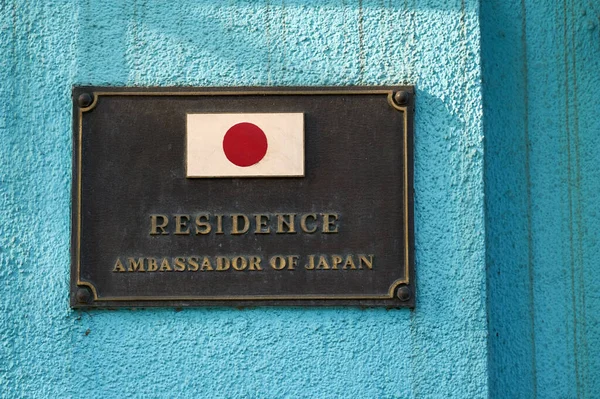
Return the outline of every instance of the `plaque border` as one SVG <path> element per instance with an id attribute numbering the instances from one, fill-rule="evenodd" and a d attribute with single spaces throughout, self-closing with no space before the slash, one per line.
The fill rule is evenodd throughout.
<path id="1" fill-rule="evenodd" d="M 193 87 L 117 87 L 73 86 L 72 94 L 74 107 L 73 120 L 73 172 L 75 179 L 72 179 L 71 286 L 71 306 L 75 308 L 123 306 L 130 307 L 165 306 L 171 305 L 162 302 L 181 302 L 189 306 L 189 302 L 193 302 L 197 305 L 214 302 L 214 306 L 225 305 L 229 302 L 238 301 L 262 302 L 258 306 L 277 305 L 298 305 L 308 301 L 328 301 L 317 305 L 334 306 L 345 301 L 370 301 L 393 300 L 389 307 L 415 307 L 414 266 L 414 229 L 413 162 L 414 86 L 396 86 L 298 87 L 210 87 L 203 88 Z M 273 96 L 301 95 L 373 95 L 376 94 L 386 95 L 388 104 L 403 114 L 404 182 L 403 192 L 404 196 L 404 277 L 391 282 L 386 295 L 374 294 L 346 295 L 268 295 L 204 296 L 100 296 L 92 282 L 82 280 L 80 273 L 81 268 L 82 200 L 82 156 L 83 134 L 83 114 L 95 108 L 101 96 L 254 96 L 258 95 Z M 77 103 L 79 94 L 89 93 L 93 95 L 91 104 L 82 107 Z M 409 298 L 399 302 L 397 290 L 402 284 L 409 287 Z M 404 91 L 410 94 L 405 104 L 400 105 L 395 100 L 393 95 L 399 91 Z M 82 300 L 77 292 L 80 287 L 87 287 L 91 292 L 91 297 Z"/>

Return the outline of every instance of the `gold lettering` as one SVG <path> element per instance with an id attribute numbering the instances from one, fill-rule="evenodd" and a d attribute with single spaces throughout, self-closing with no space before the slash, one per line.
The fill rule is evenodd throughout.
<path id="1" fill-rule="evenodd" d="M 128 271 L 131 272 L 139 271 L 141 272 L 145 272 L 144 265 L 144 258 L 142 257 L 138 258 L 137 263 L 135 259 L 130 257 L 129 259 L 128 257 L 128 264 L 129 262 Z"/>
<path id="2" fill-rule="evenodd" d="M 348 268 L 349 265 L 351 269 L 356 269 L 356 266 L 353 259 L 352 255 L 347 255 L 345 263 L 343 267 L 344 270 Z"/>
<path id="3" fill-rule="evenodd" d="M 246 258 L 242 256 L 237 256 L 239 257 L 234 257 L 232 260 L 231 266 L 236 270 L 240 271 L 244 270 L 247 266 L 247 262 Z"/>
<path id="4" fill-rule="evenodd" d="M 286 262 L 284 257 L 282 256 L 272 256 L 270 260 L 270 264 L 273 269 L 277 270 L 281 270 L 286 266 Z"/>
<path id="5" fill-rule="evenodd" d="M 203 259 L 202 265 L 200 270 L 203 271 L 212 271 L 213 269 L 211 262 L 209 257 L 205 256 Z"/>
<path id="6" fill-rule="evenodd" d="M 287 262 L 288 266 L 287 270 L 294 270 L 295 268 L 298 264 L 298 260 L 299 256 L 295 255 L 290 255 L 292 256 L 288 256 Z"/>
<path id="7" fill-rule="evenodd" d="M 159 271 L 172 271 L 172 269 L 167 258 L 163 258 Z"/>
<path id="8" fill-rule="evenodd" d="M 368 260 L 366 255 L 359 255 L 359 268 L 362 269 L 363 262 L 365 265 L 368 269 L 372 269 L 373 267 L 373 259 L 374 255 L 370 254 Z"/>
<path id="9" fill-rule="evenodd" d="M 153 272 L 158 270 L 158 266 L 157 261 L 155 258 L 147 258 L 148 260 L 148 272 Z"/>
<path id="10" fill-rule="evenodd" d="M 207 214 L 201 214 L 196 217 L 195 221 L 196 227 L 196 235 L 198 235 L 203 234 L 201 235 L 209 234 L 211 230 L 211 226 L 209 222 L 209 215 Z M 202 221 L 202 219 L 206 219 L 206 221 Z"/>
<path id="11" fill-rule="evenodd" d="M 177 257 L 175 258 L 174 269 L 176 271 L 185 271 L 186 267 L 185 262 L 185 258 L 181 257 Z"/>
<path id="12" fill-rule="evenodd" d="M 329 266 L 325 257 L 324 256 L 320 256 L 318 266 L 317 264 L 316 269 L 321 269 L 328 270 L 329 268 Z"/>
<path id="13" fill-rule="evenodd" d="M 151 220 L 151 226 L 150 235 L 157 235 L 159 234 L 164 235 L 168 235 L 169 233 L 167 232 L 165 228 L 168 224 L 168 218 L 166 215 L 158 214 L 152 214 L 151 216 L 150 214 Z M 159 224 L 158 219 L 159 218 L 163 219 L 162 220 Z M 160 229 L 160 232 L 157 231 Z"/>
<path id="14" fill-rule="evenodd" d="M 309 255 L 309 260 L 308 264 L 305 265 L 305 269 L 310 270 L 314 270 L 315 268 L 314 255 Z"/>
<path id="15" fill-rule="evenodd" d="M 277 234 L 288 233 L 296 233 L 295 228 L 294 222 L 296 213 L 290 213 L 288 214 L 276 214 L 277 218 Z M 284 231 L 284 224 L 286 225 L 287 231 Z M 288 218 L 287 222 L 285 219 L 286 215 Z"/>
<path id="16" fill-rule="evenodd" d="M 120 259 L 121 258 L 117 258 L 115 265 L 113 269 L 113 272 L 124 272 L 126 271 Z"/>
<path id="17" fill-rule="evenodd" d="M 186 235 L 190 234 L 190 230 L 188 226 L 187 227 L 187 223 L 190 219 L 188 215 L 180 215 L 178 214 L 173 216 L 175 216 L 175 230 L 174 234 L 179 235 Z M 181 230 L 184 229 L 186 230 Z"/>
<path id="18" fill-rule="evenodd" d="M 323 233 L 338 233 L 338 228 L 335 224 L 338 219 L 338 214 L 334 213 L 324 213 L 322 214 L 323 218 Z"/>
<path id="19" fill-rule="evenodd" d="M 257 214 L 255 215 L 256 227 L 255 234 L 269 234 L 270 232 L 270 228 L 268 225 L 269 220 L 269 216 L 264 214 Z M 266 230 L 264 229 L 266 226 Z"/>
<path id="20" fill-rule="evenodd" d="M 228 258 L 224 257 L 217 257 L 217 263 L 216 270 L 219 271 L 223 271 L 228 270 L 230 266 L 230 262 Z"/>
<path id="21" fill-rule="evenodd" d="M 338 269 L 338 265 L 343 261 L 343 258 L 341 256 L 337 255 L 333 255 L 332 258 L 332 268 L 333 270 L 337 270 Z"/>
<path id="22" fill-rule="evenodd" d="M 188 260 L 188 270 L 191 271 L 198 271 L 199 266 L 198 263 L 199 258 L 197 257 L 189 257 Z"/>
<path id="23" fill-rule="evenodd" d="M 223 225 L 222 223 L 223 215 L 218 214 L 214 216 L 216 216 L 217 224 L 217 229 L 216 234 L 223 234 Z"/>
<path id="24" fill-rule="evenodd" d="M 246 233 L 249 229 L 250 225 L 249 220 L 247 216 L 242 214 L 233 214 L 231 215 L 232 223 L 232 229 L 231 234 L 242 234 Z M 239 226 L 239 217 L 240 219 L 241 217 L 244 222 L 244 226 L 240 231 Z"/>
<path id="25" fill-rule="evenodd" d="M 317 215 L 313 213 L 311 214 L 306 214 L 302 215 L 300 222 L 301 229 L 306 233 L 307 233 L 311 234 L 316 232 L 318 227 L 317 227 L 316 223 L 312 229 L 309 229 L 307 225 L 307 221 L 309 217 L 314 219 L 315 223 L 316 222 L 317 216 Z"/>
<path id="26" fill-rule="evenodd" d="M 250 258 L 250 260 L 248 270 L 262 270 L 261 265 L 260 267 L 261 259 L 261 258 L 257 256 L 254 256 Z"/>

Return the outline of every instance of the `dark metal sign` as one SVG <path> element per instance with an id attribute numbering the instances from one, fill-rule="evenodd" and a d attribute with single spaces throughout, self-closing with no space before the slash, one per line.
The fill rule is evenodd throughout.
<path id="1" fill-rule="evenodd" d="M 401 307 L 414 305 L 412 122 L 414 109 L 413 87 L 273 88 L 220 89 L 75 87 L 73 91 L 73 177 L 71 306 L 78 307 L 187 306 L 338 305 Z"/>

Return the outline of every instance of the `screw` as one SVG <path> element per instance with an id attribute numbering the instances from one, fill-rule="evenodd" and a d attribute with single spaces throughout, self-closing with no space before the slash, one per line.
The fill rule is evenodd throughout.
<path id="1" fill-rule="evenodd" d="M 83 93 L 79 95 L 78 100 L 78 105 L 82 108 L 84 108 L 89 106 L 92 104 L 93 100 L 92 96 L 88 93 Z"/>
<path id="2" fill-rule="evenodd" d="M 404 91 L 399 91 L 394 94 L 394 101 L 399 105 L 404 105 L 408 103 L 410 97 L 408 92 Z"/>
<path id="3" fill-rule="evenodd" d="M 91 297 L 91 293 L 89 289 L 80 287 L 77 291 L 76 296 L 77 302 L 82 303 L 87 303 L 90 301 Z"/>
<path id="4" fill-rule="evenodd" d="M 404 286 L 400 286 L 397 291 L 397 296 L 399 300 L 405 302 L 409 300 L 411 296 L 411 294 L 410 290 L 408 286 L 402 285 Z"/>

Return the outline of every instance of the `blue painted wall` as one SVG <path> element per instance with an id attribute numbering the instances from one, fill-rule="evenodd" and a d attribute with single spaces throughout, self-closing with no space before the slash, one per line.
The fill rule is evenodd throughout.
<path id="1" fill-rule="evenodd" d="M 488 396 L 483 183 L 483 136 L 480 70 L 479 6 L 476 0 L 348 1 L 212 1 L 204 0 L 158 1 L 25 0 L 0 2 L 0 326 L 0 388 L 3 397 L 158 397 L 479 398 Z M 71 151 L 71 86 L 75 84 L 116 85 L 309 85 L 416 84 L 415 208 L 418 297 L 416 310 L 300 309 L 224 309 L 73 311 L 68 306 Z"/>
<path id="2" fill-rule="evenodd" d="M 600 207 L 600 2 L 568 0 L 554 1 L 522 0 L 518 1 L 490 0 L 481 2 L 482 56 L 484 91 L 484 121 L 486 140 L 486 167 L 487 255 L 489 290 L 489 369 L 491 398 L 596 398 L 600 393 Z"/>

